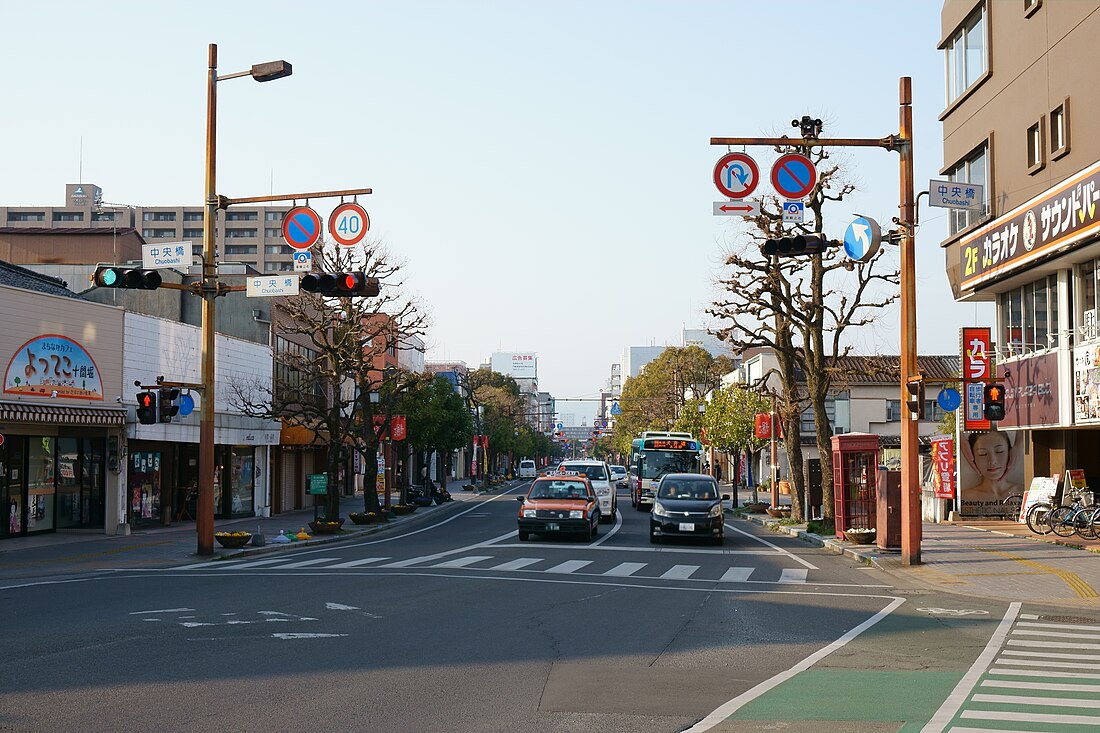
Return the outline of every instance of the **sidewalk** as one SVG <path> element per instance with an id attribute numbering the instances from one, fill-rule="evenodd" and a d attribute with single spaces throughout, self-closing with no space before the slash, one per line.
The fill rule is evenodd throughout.
<path id="1" fill-rule="evenodd" d="M 393 517 L 385 524 L 355 525 L 348 519 L 337 535 L 313 535 L 312 539 L 285 544 L 272 544 L 272 539 L 282 531 L 288 534 L 297 533 L 303 528 L 312 535 L 307 524 L 314 519 L 313 507 L 265 518 L 251 517 L 215 521 L 215 531 L 243 531 L 264 535 L 265 546 L 246 546 L 240 549 L 225 549 L 215 542 L 214 555 L 198 556 L 195 522 L 189 521 L 135 530 L 129 535 L 110 536 L 101 534 L 57 532 L 0 541 L 0 578 L 9 579 L 127 568 L 153 568 L 189 562 L 213 561 L 357 539 L 397 528 L 406 529 L 442 519 L 463 509 L 471 502 L 506 491 L 519 482 L 506 483 L 489 492 L 462 490 L 463 482 L 451 482 L 448 487 L 454 501 L 420 508 L 410 514 Z M 350 512 L 363 512 L 364 494 L 341 497 L 341 516 L 346 518 Z"/>

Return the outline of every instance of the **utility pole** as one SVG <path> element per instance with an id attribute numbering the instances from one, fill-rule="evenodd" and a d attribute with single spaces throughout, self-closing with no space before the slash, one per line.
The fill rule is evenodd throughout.
<path id="1" fill-rule="evenodd" d="M 900 125 L 899 132 L 882 138 L 842 138 L 824 139 L 812 137 L 812 147 L 876 147 L 899 153 L 899 216 L 893 220 L 899 227 L 901 257 L 900 286 L 901 333 L 900 378 L 901 405 L 905 405 L 908 399 L 908 382 L 921 377 L 917 368 L 915 281 L 915 216 L 911 77 L 901 77 L 899 81 L 899 103 Z M 921 524 L 920 461 L 918 446 L 918 418 L 904 409 L 901 436 L 902 466 L 902 559 L 905 566 L 920 565 Z M 794 138 L 730 137 L 711 137 L 711 145 L 789 147 L 807 144 Z M 776 496 L 773 478 L 773 502 Z"/>

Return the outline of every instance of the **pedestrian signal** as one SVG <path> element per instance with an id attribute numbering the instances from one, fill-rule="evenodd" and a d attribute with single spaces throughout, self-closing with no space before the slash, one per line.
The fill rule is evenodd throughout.
<path id="1" fill-rule="evenodd" d="M 159 389 L 159 422 L 164 423 L 171 422 L 172 418 L 179 413 L 180 407 L 178 402 L 181 393 L 180 389 L 172 387 Z"/>
<path id="2" fill-rule="evenodd" d="M 762 250 L 765 255 L 783 257 L 813 255 L 821 252 L 827 247 L 834 243 L 829 242 L 823 233 L 810 233 L 808 234 L 801 234 L 766 240 L 762 246 Z"/>
<path id="3" fill-rule="evenodd" d="M 984 391 L 984 418 L 990 422 L 1003 420 L 1005 416 L 1004 387 L 998 383 L 990 383 L 985 386 Z"/>
<path id="4" fill-rule="evenodd" d="M 156 424 L 158 420 L 157 403 L 157 393 L 149 391 L 142 391 L 137 394 L 137 416 L 139 423 L 149 425 Z"/>

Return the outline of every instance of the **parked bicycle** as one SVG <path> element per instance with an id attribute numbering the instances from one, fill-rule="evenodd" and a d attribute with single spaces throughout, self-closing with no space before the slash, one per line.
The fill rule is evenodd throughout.
<path id="1" fill-rule="evenodd" d="M 1092 490 L 1084 489 L 1075 489 L 1070 491 L 1070 504 L 1054 508 L 1050 512 L 1048 518 L 1052 531 L 1060 537 L 1069 537 L 1076 533 L 1085 538 L 1097 538 L 1097 526 L 1092 522 L 1097 508 L 1094 503 Z"/>

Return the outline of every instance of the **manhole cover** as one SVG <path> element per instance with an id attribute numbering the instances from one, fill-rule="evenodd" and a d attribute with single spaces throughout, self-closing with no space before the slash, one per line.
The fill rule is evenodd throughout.
<path id="1" fill-rule="evenodd" d="M 1038 620 L 1058 623 L 1081 624 L 1088 624 L 1097 623 L 1096 619 L 1078 616 L 1060 615 L 1039 615 Z"/>

